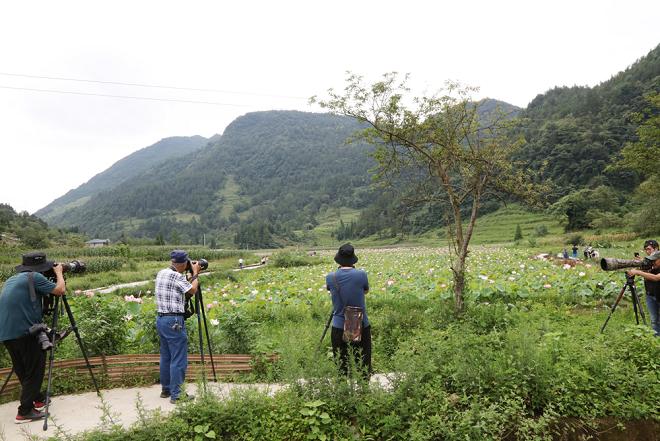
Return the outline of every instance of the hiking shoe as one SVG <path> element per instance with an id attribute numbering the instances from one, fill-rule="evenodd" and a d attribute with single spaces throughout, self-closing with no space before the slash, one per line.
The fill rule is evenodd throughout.
<path id="1" fill-rule="evenodd" d="M 177 398 L 171 398 L 169 403 L 176 404 L 180 402 L 188 402 L 194 400 L 194 396 L 189 394 L 182 394 Z"/>
<path id="2" fill-rule="evenodd" d="M 17 424 L 21 424 L 37 420 L 42 419 L 45 417 L 45 413 L 34 409 L 31 409 L 29 413 L 25 415 L 16 414 L 15 423 Z"/>
<path id="3" fill-rule="evenodd" d="M 171 395 L 172 394 L 168 391 L 162 391 L 160 394 L 160 398 L 169 398 Z"/>
<path id="4" fill-rule="evenodd" d="M 42 411 L 50 401 L 50 399 L 49 397 L 47 401 L 34 401 L 33 403 L 34 409 L 38 411 Z"/>

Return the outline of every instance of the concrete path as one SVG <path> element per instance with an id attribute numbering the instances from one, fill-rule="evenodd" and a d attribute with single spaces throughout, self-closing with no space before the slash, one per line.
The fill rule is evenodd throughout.
<path id="1" fill-rule="evenodd" d="M 143 409 L 148 412 L 156 410 L 166 414 L 172 411 L 175 407 L 170 401 L 159 397 L 161 389 L 159 384 L 147 387 L 110 389 L 102 391 L 103 401 L 93 392 L 53 397 L 47 431 L 43 431 L 43 420 L 20 424 L 14 423 L 19 401 L 14 401 L 0 405 L 0 441 L 18 441 L 34 439 L 42 439 L 57 435 L 59 430 L 68 435 L 73 435 L 89 430 L 104 427 L 104 420 L 103 403 L 105 403 L 114 422 L 128 428 L 139 419 L 137 405 L 140 401 Z M 279 384 L 260 384 L 216 383 L 210 382 L 207 387 L 220 397 L 227 397 L 232 390 L 255 389 L 268 394 L 273 394 L 284 387 Z M 371 377 L 371 383 L 387 389 L 391 385 L 386 374 L 377 374 Z M 195 395 L 197 387 L 196 383 L 186 383 L 186 389 L 189 394 Z M 66 435 L 60 437 L 66 440 Z"/>
<path id="2" fill-rule="evenodd" d="M 0 405 L 0 439 L 11 441 L 29 440 L 31 435 L 43 439 L 58 434 L 58 429 L 70 435 L 104 426 L 103 402 L 105 403 L 114 422 L 127 428 L 138 420 L 137 404 L 141 402 L 142 408 L 147 412 L 159 409 L 163 413 L 168 413 L 176 407 L 167 399 L 159 398 L 161 388 L 159 384 L 147 387 L 102 390 L 103 401 L 94 392 L 53 397 L 50 409 L 51 417 L 48 422 L 48 430 L 43 432 L 43 420 L 16 425 L 14 421 L 19 403 L 16 401 Z M 210 389 L 221 397 L 227 397 L 231 390 L 252 388 L 271 394 L 281 389 L 282 385 L 220 383 L 209 383 Z M 191 383 L 186 385 L 187 393 L 196 394 L 196 384 Z"/>

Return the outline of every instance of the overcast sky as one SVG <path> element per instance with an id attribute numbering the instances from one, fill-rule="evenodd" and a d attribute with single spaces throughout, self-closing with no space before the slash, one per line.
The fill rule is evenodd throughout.
<path id="1" fill-rule="evenodd" d="M 200 135 L 208 137 L 221 132 L 234 119 L 250 111 L 278 109 L 320 110 L 307 105 L 307 99 L 332 87 L 342 88 L 346 70 L 374 79 L 388 71 L 410 73 L 417 90 L 436 91 L 447 78 L 481 88 L 476 98 L 491 97 L 524 107 L 538 94 L 558 85 L 596 85 L 629 66 L 660 43 L 660 1 L 614 1 L 382 1 L 248 1 L 62 1 L 7 1 L 0 4 L 0 135 L 1 172 L 0 203 L 9 203 L 16 211 L 36 211 L 133 152 L 166 137 Z M 143 99 L 108 97 L 99 95 L 151 98 Z"/>

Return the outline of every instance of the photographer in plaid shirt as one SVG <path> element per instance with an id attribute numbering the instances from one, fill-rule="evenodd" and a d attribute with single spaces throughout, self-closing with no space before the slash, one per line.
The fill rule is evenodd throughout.
<path id="1" fill-rule="evenodd" d="M 170 402 L 174 404 L 181 398 L 191 398 L 187 395 L 181 396 L 181 386 L 184 381 L 188 362 L 187 357 L 188 340 L 185 325 L 185 300 L 197 292 L 199 285 L 197 278 L 200 271 L 199 263 L 190 261 L 186 252 L 182 250 L 175 250 L 170 253 L 171 261 L 171 266 L 159 272 L 156 279 L 155 292 L 157 311 L 156 327 L 160 338 L 160 380 L 162 388 L 161 398 L 170 398 Z M 192 271 L 192 276 L 189 281 L 183 274 L 189 267 Z"/>

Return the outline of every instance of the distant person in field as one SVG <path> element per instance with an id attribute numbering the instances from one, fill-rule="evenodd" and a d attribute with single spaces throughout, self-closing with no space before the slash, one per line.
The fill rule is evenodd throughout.
<path id="1" fill-rule="evenodd" d="M 199 262 L 191 262 L 188 258 L 188 254 L 182 250 L 173 250 L 170 255 L 171 259 L 169 267 L 160 271 L 157 275 L 155 287 L 155 295 L 157 310 L 156 326 L 160 341 L 160 368 L 161 398 L 170 398 L 170 402 L 174 404 L 180 400 L 190 398 L 186 395 L 181 396 L 181 387 L 184 382 L 188 361 L 188 341 L 185 323 L 185 300 L 196 293 L 199 287 L 198 276 L 201 269 Z M 192 275 L 189 281 L 184 274 L 190 265 Z"/>
<path id="2" fill-rule="evenodd" d="M 569 257 L 569 256 L 568 252 L 566 248 L 564 248 L 562 254 L 564 259 L 568 259 Z"/>
<path id="3" fill-rule="evenodd" d="M 330 291 L 333 305 L 333 312 L 331 336 L 333 355 L 338 362 L 341 372 L 348 375 L 348 360 L 349 350 L 352 351 L 356 366 L 360 368 L 365 379 L 369 378 L 372 372 L 371 357 L 372 348 L 371 339 L 371 328 L 367 315 L 365 295 L 369 290 L 369 284 L 367 275 L 364 271 L 355 269 L 358 258 L 355 254 L 353 246 L 349 244 L 344 244 L 339 249 L 334 258 L 339 267 L 336 271 L 326 276 L 326 287 Z M 363 311 L 361 341 L 357 342 L 344 342 L 345 306 L 361 307 Z"/>
<path id="4" fill-rule="evenodd" d="M 239 269 L 243 269 L 244 265 L 244 261 L 243 258 L 239 258 L 238 262 L 239 264 Z"/>
<path id="5" fill-rule="evenodd" d="M 578 247 L 577 244 L 574 244 L 572 248 L 572 256 L 574 259 L 578 259 L 577 258 Z"/>

